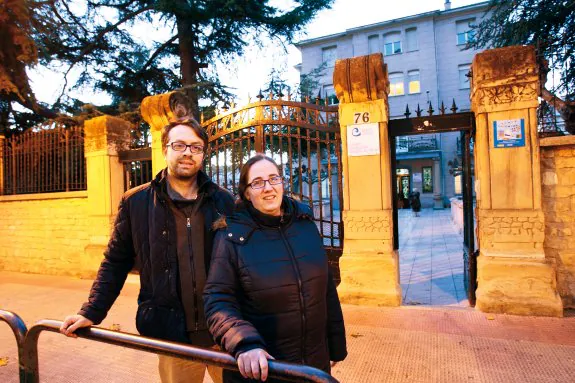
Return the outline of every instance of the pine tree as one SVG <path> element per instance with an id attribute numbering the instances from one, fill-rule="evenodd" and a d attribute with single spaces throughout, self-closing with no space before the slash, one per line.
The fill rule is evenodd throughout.
<path id="1" fill-rule="evenodd" d="M 21 70 L 37 61 L 42 65 L 59 66 L 65 74 L 81 69 L 80 78 L 70 87 L 94 89 L 106 92 L 112 96 L 112 106 L 127 105 L 136 108 L 145 96 L 183 88 L 191 102 L 194 115 L 198 117 L 198 101 L 203 98 L 215 102 L 230 99 L 231 95 L 212 69 L 216 62 L 231 63 L 252 41 L 261 46 L 268 38 L 280 44 L 291 43 L 320 10 L 328 8 L 334 0 L 298 0 L 286 11 L 270 4 L 270 0 L 90 0 L 82 1 L 52 0 L 37 2 L 30 0 L 0 0 L 0 21 L 12 17 L 7 3 L 19 3 L 23 13 L 28 9 L 28 24 L 42 26 L 28 31 L 23 24 L 14 23 L 17 29 L 25 32 L 37 49 L 37 56 L 19 63 Z M 63 93 L 54 103 L 53 108 L 59 111 L 77 111 L 77 104 Z M 13 91 L 10 100 L 2 92 L 1 101 L 20 102 Z M 145 24 L 145 36 L 135 35 L 140 31 Z M 172 35 L 162 36 L 162 31 L 170 31 Z M 17 78 L 28 79 L 21 73 Z M 0 52 L 6 53 L 3 45 Z"/>
<path id="2" fill-rule="evenodd" d="M 575 56 L 575 0 L 519 0 L 515 1 L 499 0 L 491 0 L 488 7 L 489 18 L 485 18 L 475 27 L 475 38 L 471 45 L 478 48 L 500 47 L 514 45 L 528 44 L 537 46 L 539 54 L 547 59 L 550 70 L 558 72 L 560 76 L 559 82 L 551 89 L 543 89 L 541 97 L 558 110 L 565 121 L 566 130 L 575 135 L 575 64 L 572 60 Z"/>

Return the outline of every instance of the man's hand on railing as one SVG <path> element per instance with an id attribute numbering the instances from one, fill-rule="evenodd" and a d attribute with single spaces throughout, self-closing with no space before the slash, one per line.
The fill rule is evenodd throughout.
<path id="1" fill-rule="evenodd" d="M 257 348 L 245 352 L 239 355 L 237 359 L 238 368 L 241 374 L 244 378 L 249 378 L 264 381 L 268 378 L 268 359 L 275 359 L 261 348 Z"/>
<path id="2" fill-rule="evenodd" d="M 78 315 L 71 315 L 66 317 L 61 326 L 59 330 L 61 333 L 69 337 L 77 338 L 77 335 L 74 333 L 77 329 L 94 325 L 94 323 L 90 320 L 81 315 L 77 314 Z"/>

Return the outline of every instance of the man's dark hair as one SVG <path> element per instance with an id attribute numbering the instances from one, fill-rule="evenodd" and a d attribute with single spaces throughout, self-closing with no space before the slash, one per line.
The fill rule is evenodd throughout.
<path id="1" fill-rule="evenodd" d="M 256 163 L 263 160 L 267 161 L 275 165 L 279 175 L 281 175 L 281 171 L 280 168 L 275 161 L 271 158 L 263 154 L 258 153 L 247 161 L 241 168 L 239 181 L 238 188 L 238 196 L 242 202 L 246 202 L 245 192 L 248 186 L 248 176 L 250 168 Z"/>
<path id="2" fill-rule="evenodd" d="M 204 152 L 208 149 L 208 143 L 209 139 L 207 133 L 195 119 L 191 118 L 184 119 L 171 122 L 162 129 L 161 137 L 162 149 L 163 151 L 166 150 L 166 145 L 168 144 L 169 136 L 169 132 L 175 127 L 183 125 L 188 127 L 192 129 L 198 136 L 203 142 Z"/>

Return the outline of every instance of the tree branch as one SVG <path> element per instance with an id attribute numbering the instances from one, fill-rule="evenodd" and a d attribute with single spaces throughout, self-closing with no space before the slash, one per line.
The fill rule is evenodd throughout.
<path id="1" fill-rule="evenodd" d="M 160 53 L 164 50 L 172 43 L 176 40 L 178 36 L 174 34 L 174 36 L 164 43 L 152 54 L 148 60 L 142 67 L 139 71 L 140 72 L 142 71 L 151 64 Z"/>

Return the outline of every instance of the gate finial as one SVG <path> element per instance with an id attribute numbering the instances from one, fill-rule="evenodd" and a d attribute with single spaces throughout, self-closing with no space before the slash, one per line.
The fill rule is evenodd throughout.
<path id="1" fill-rule="evenodd" d="M 428 103 L 429 106 L 427 111 L 429 116 L 432 116 L 434 112 L 434 110 L 430 101 Z"/>
<path id="2" fill-rule="evenodd" d="M 404 114 L 407 117 L 405 118 L 409 118 L 410 114 L 411 115 L 408 104 L 406 106 L 406 110 Z"/>
<path id="3" fill-rule="evenodd" d="M 455 100 L 453 97 L 452 107 L 450 109 L 453 113 L 457 113 L 456 112 L 458 109 L 455 102 Z"/>

